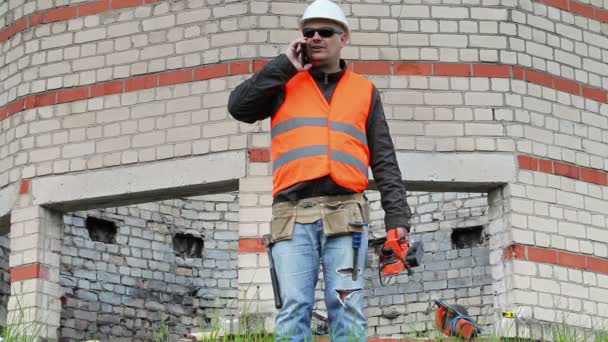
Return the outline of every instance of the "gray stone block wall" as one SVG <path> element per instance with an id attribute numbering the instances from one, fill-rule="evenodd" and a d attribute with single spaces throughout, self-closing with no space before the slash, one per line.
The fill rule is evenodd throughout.
<path id="1" fill-rule="evenodd" d="M 10 248 L 10 244 L 9 233 L 8 232 L 5 234 L 0 236 L 0 326 L 5 326 L 6 322 L 7 306 L 8 301 L 10 293 L 10 269 L 9 262 Z"/>
<path id="2" fill-rule="evenodd" d="M 216 320 L 237 315 L 238 282 L 237 278 L 238 256 L 238 193 L 226 193 L 122 207 L 71 213 L 64 216 L 64 239 L 61 262 L 61 284 L 63 288 L 61 326 L 61 341 L 81 341 L 87 339 L 97 339 L 103 341 L 151 341 L 163 319 L 171 334 L 171 340 L 175 340 L 186 332 L 213 324 Z M 203 238 L 204 244 L 201 258 L 183 258 L 175 255 L 172 239 L 177 232 Z M 117 229 L 114 244 L 92 241 L 84 224 L 88 216 L 115 222 Z"/>
<path id="3" fill-rule="evenodd" d="M 431 306 L 433 300 L 441 299 L 451 304 L 458 304 L 467 308 L 469 314 L 483 327 L 489 327 L 492 323 L 493 305 L 492 280 L 487 239 L 483 239 L 477 247 L 458 249 L 452 244 L 451 234 L 454 230 L 485 225 L 489 222 L 486 216 L 488 208 L 486 193 L 442 193 L 408 192 L 408 202 L 412 211 L 412 229 L 410 233 L 411 240 L 423 241 L 425 252 L 422 266 L 414 268 L 412 276 L 403 275 L 383 280 L 388 282 L 387 286 L 382 286 L 378 273 L 378 257 L 375 251 L 370 248 L 365 272 L 367 305 L 368 335 L 379 336 L 404 335 L 414 337 L 434 337 L 436 333 L 434 322 L 435 309 Z M 366 194 L 370 202 L 370 214 L 371 220 L 370 239 L 385 237 L 384 214 L 381 205 L 379 192 L 369 190 Z M 323 283 L 320 277 L 316 292 L 317 300 L 315 310 L 325 316 L 323 297 Z"/>
<path id="4" fill-rule="evenodd" d="M 425 252 L 422 266 L 414 268 L 412 276 L 402 275 L 393 278 L 386 287 L 381 285 L 378 274 L 378 256 L 372 249 L 368 255 L 368 266 L 366 271 L 367 287 L 367 313 L 369 334 L 379 336 L 401 335 L 427 337 L 435 337 L 434 318 L 435 311 L 431 304 L 434 299 L 441 299 L 451 304 L 459 304 L 468 309 L 470 315 L 483 326 L 490 326 L 493 312 L 492 280 L 487 239 L 482 239 L 477 247 L 458 249 L 452 243 L 451 235 L 454 230 L 485 225 L 489 222 L 486 215 L 488 209 L 486 193 L 439 193 L 409 192 L 408 201 L 412 210 L 412 229 L 410 233 L 411 240 L 423 241 Z M 383 219 L 384 213 L 381 208 L 379 192 L 369 192 L 368 197 L 371 203 L 371 236 L 385 236 Z"/>

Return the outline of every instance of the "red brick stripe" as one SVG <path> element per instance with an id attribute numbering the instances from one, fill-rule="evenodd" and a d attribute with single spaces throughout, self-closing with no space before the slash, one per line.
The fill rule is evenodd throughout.
<path id="1" fill-rule="evenodd" d="M 245 61 L 230 62 L 207 65 L 149 74 L 73 88 L 68 88 L 31 95 L 19 98 L 0 108 L 0 120 L 26 109 L 58 104 L 102 96 L 170 85 L 233 75 L 246 74 L 257 71 L 266 64 L 268 60 L 243 60 Z M 608 90 L 593 87 L 574 81 L 561 78 L 544 72 L 512 65 L 473 63 L 448 63 L 372 61 L 354 61 L 349 63 L 353 70 L 368 74 L 418 75 L 429 76 L 455 76 L 478 77 L 511 78 L 541 85 L 608 104 Z"/>
<path id="2" fill-rule="evenodd" d="M 263 239 L 261 238 L 240 238 L 239 241 L 239 253 L 259 253 L 266 252 L 266 247 L 264 246 Z"/>
<path id="3" fill-rule="evenodd" d="M 601 8 L 597 7 L 577 1 L 571 0 L 536 0 L 536 1 L 552 7 L 556 7 L 574 14 L 586 17 L 597 20 L 601 22 L 608 22 L 608 10 Z"/>
<path id="4" fill-rule="evenodd" d="M 19 190 L 19 194 L 25 194 L 29 192 L 30 185 L 30 181 L 28 179 L 24 179 L 22 180 L 21 181 Z"/>
<path id="5" fill-rule="evenodd" d="M 593 169 L 554 160 L 544 159 L 524 155 L 520 155 L 517 157 L 519 168 L 522 169 L 535 171 L 562 176 L 604 186 L 608 186 L 608 172 L 601 170 Z"/>
<path id="6" fill-rule="evenodd" d="M 3 42 L 20 32 L 38 25 L 76 18 L 122 8 L 133 7 L 151 3 L 159 2 L 161 0 L 99 0 L 95 1 L 68 6 L 39 11 L 19 19 L 11 24 L 0 30 L 0 42 Z"/>
<path id="7" fill-rule="evenodd" d="M 517 244 L 513 244 L 504 249 L 504 259 L 512 259 L 525 260 L 542 263 L 554 264 L 566 267 L 577 268 L 599 273 L 608 274 L 608 259 L 548 248 L 544 248 Z"/>
<path id="8" fill-rule="evenodd" d="M 48 279 L 48 268 L 38 263 L 31 264 L 14 267 L 10 269 L 10 276 L 11 282 L 21 281 L 23 280 L 40 278 L 43 279 Z"/>
<path id="9" fill-rule="evenodd" d="M 248 151 L 249 158 L 251 162 L 270 162 L 270 149 L 268 148 L 249 148 Z"/>

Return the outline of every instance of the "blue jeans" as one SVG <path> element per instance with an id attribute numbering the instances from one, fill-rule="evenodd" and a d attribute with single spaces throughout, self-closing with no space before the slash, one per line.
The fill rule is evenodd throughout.
<path id="1" fill-rule="evenodd" d="M 343 235 L 332 237 L 326 237 L 323 231 L 322 220 L 308 224 L 295 223 L 292 239 L 278 242 L 272 248 L 273 259 L 277 273 L 283 305 L 277 315 L 275 325 L 276 341 L 312 341 L 311 328 L 311 320 L 314 303 L 314 292 L 318 277 L 320 267 L 322 263 L 325 289 L 324 297 L 328 315 L 331 342 L 357 342 L 366 340 L 366 318 L 364 314 L 365 301 L 363 272 L 365 267 L 368 240 L 366 230 L 362 235 L 358 258 L 358 266 L 357 281 L 352 280 L 353 256 L 352 235 Z"/>

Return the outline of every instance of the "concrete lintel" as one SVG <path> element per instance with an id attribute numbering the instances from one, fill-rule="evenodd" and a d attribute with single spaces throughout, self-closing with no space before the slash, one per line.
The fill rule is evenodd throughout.
<path id="1" fill-rule="evenodd" d="M 397 157 L 403 178 L 409 190 L 420 191 L 443 191 L 486 192 L 497 187 L 514 181 L 516 177 L 516 162 L 514 154 L 494 153 L 452 153 L 398 152 Z"/>
<path id="2" fill-rule="evenodd" d="M 50 207 L 65 211 L 82 210 L 147 202 L 165 199 L 234 190 L 238 189 L 238 179 L 246 176 L 246 153 L 242 151 L 209 154 L 201 156 L 131 166 L 84 172 L 78 174 L 54 176 L 32 179 L 31 189 L 34 200 L 32 204 Z"/>

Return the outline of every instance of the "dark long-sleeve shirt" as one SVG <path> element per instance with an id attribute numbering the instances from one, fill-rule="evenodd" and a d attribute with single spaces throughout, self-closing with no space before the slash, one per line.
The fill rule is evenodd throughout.
<path id="1" fill-rule="evenodd" d="M 406 200 L 406 194 L 389 131 L 378 90 L 374 86 L 371 106 L 366 126 L 367 141 L 371 159 L 370 164 L 376 185 L 381 195 L 381 203 L 385 213 L 385 228 L 404 227 L 409 230 L 411 212 Z M 228 109 L 231 115 L 236 119 L 247 123 L 251 123 L 268 118 L 275 114 L 285 99 L 285 85 L 298 71 L 283 53 L 272 60 L 249 79 L 243 82 L 232 91 L 229 98 Z M 279 192 L 274 199 L 275 203 L 286 201 L 294 201 L 305 198 L 320 196 L 351 194 L 352 190 L 337 185 L 328 175 L 317 179 L 301 182 Z M 347 65 L 341 60 L 342 71 L 330 75 L 313 69 L 309 71 L 329 103 L 338 82 L 344 73 Z"/>

